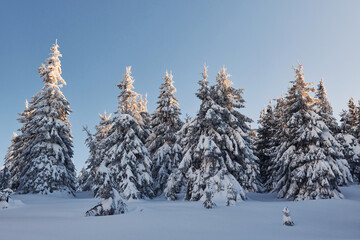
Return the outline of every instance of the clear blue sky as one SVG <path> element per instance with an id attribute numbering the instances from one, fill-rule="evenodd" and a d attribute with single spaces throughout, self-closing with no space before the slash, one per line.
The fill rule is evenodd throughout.
<path id="1" fill-rule="evenodd" d="M 204 61 L 209 67 L 209 80 L 214 83 L 217 71 L 225 64 L 236 87 L 245 89 L 246 108 L 242 111 L 256 121 L 262 108 L 272 99 L 286 92 L 289 82 L 295 76 L 292 67 L 299 59 L 304 66 L 306 80 L 317 84 L 321 77 L 325 78 L 326 87 L 337 117 L 352 95 L 357 101 L 360 97 L 360 1 L 241 1 L 211 0 L 171 1 L 72 1 L 18 1 L 2 0 L 0 4 L 0 103 L 1 113 L 0 136 L 0 155 L 2 163 L 13 132 L 20 127 L 17 113 L 23 111 L 25 99 L 29 99 L 43 86 L 36 69 L 48 56 L 50 47 L 57 37 L 63 55 L 62 62 L 63 77 L 69 84 L 61 89 L 70 102 L 73 112 L 70 117 L 74 139 L 75 152 L 74 161 L 78 171 L 83 166 L 88 154 L 84 141 L 85 135 L 82 131 L 82 126 L 87 125 L 92 128 L 99 121 L 98 114 L 106 110 L 113 113 L 116 109 L 119 91 L 116 85 L 121 79 L 127 65 L 132 65 L 136 91 L 148 94 L 150 113 L 155 109 L 159 86 L 166 70 L 172 70 L 182 113 L 194 116 L 199 108 L 199 100 L 194 96 Z"/>

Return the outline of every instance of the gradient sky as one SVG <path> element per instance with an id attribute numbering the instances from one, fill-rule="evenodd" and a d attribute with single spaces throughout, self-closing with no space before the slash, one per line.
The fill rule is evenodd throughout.
<path id="1" fill-rule="evenodd" d="M 304 66 L 305 80 L 317 84 L 323 76 L 327 90 L 336 118 L 351 96 L 360 100 L 360 1 L 287 1 L 219 1 L 204 0 L 176 1 L 88 1 L 73 0 L 57 1 L 25 1 L 1 0 L 0 5 L 0 105 L 1 113 L 0 136 L 0 164 L 2 164 L 13 132 L 20 127 L 17 113 L 23 111 L 25 99 L 29 99 L 42 88 L 43 84 L 36 70 L 49 55 L 51 46 L 57 37 L 63 55 L 62 62 L 63 77 L 68 84 L 61 89 L 70 102 L 73 112 L 70 117 L 74 139 L 74 163 L 80 171 L 89 153 L 84 143 L 85 135 L 81 127 L 86 124 L 92 129 L 99 120 L 98 114 L 104 111 L 113 112 L 117 109 L 118 84 L 125 71 L 125 66 L 131 65 L 135 82 L 135 90 L 140 93 L 148 93 L 148 109 L 151 113 L 155 108 L 160 85 L 166 69 L 173 72 L 177 95 L 183 114 L 196 115 L 200 102 L 194 94 L 198 87 L 197 82 L 201 77 L 202 66 L 205 62 L 209 67 L 209 81 L 214 84 L 216 74 L 224 64 L 227 68 L 235 87 L 243 88 L 247 107 L 241 111 L 257 122 L 260 111 L 270 100 L 286 92 L 289 82 L 295 77 L 291 65 L 296 65 L 298 59 Z"/>

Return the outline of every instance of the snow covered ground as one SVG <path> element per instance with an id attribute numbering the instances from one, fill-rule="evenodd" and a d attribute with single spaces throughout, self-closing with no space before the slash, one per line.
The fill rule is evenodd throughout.
<path id="1" fill-rule="evenodd" d="M 173 202 L 160 199 L 149 201 L 133 201 L 128 203 L 129 213 L 122 215 L 99 217 L 85 217 L 84 213 L 99 201 L 92 198 L 90 193 L 79 193 L 76 198 L 53 195 L 49 196 L 35 195 L 14 195 L 9 209 L 0 210 L 0 240 L 26 240 L 84 239 L 88 240 L 95 239 L 120 239 L 129 240 L 133 239 L 176 240 L 206 239 L 204 240 L 247 239 L 360 239 L 360 184 L 341 189 L 346 199 L 342 200 L 324 200 L 293 202 L 276 199 L 275 194 L 248 194 L 248 200 L 235 206 L 230 207 L 220 206 L 210 210 L 206 209 L 198 202 L 177 201 Z M 282 225 L 282 210 L 285 206 L 289 207 L 295 226 L 289 227 Z"/>

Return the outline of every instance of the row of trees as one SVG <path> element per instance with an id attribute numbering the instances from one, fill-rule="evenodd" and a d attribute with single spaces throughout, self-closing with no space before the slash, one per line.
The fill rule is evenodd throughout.
<path id="1" fill-rule="evenodd" d="M 360 152 L 359 141 L 360 111 L 352 99 L 349 103 L 349 110 L 341 113 L 341 126 L 337 125 L 322 80 L 313 98 L 310 93 L 316 90 L 305 82 L 302 65 L 295 69 L 296 76 L 285 97 L 277 98 L 274 107 L 271 103 L 261 114 L 256 135 L 249 127 L 252 120 L 238 111 L 244 108 L 243 89 L 234 89 L 225 68 L 218 72 L 215 85 L 209 85 L 206 65 L 196 95 L 202 102 L 195 118 L 188 118 L 184 124 L 180 118 L 180 108 L 176 98 L 172 74 L 166 73 L 161 87 L 156 110 L 150 115 L 146 108 L 147 100 L 134 91 L 131 67 L 127 67 L 121 83 L 117 85 L 120 91 L 118 98 L 118 110 L 112 115 L 102 114 L 94 134 L 84 127 L 88 137 L 86 141 L 90 153 L 85 166 L 76 180 L 74 166 L 71 160 L 73 152 L 70 124 L 67 119 L 71 109 L 60 89 L 65 82 L 61 76 L 60 52 L 55 42 L 50 58 L 38 70 L 45 84 L 42 90 L 34 96 L 20 115 L 19 121 L 22 125 L 19 135 L 14 136 L 5 159 L 5 164 L 0 173 L 0 188 L 10 187 L 20 193 L 50 193 L 56 191 L 63 191 L 74 194 L 77 182 L 78 189 L 83 191 L 92 190 L 102 201 L 87 212 L 87 216 L 117 214 L 126 212 L 125 200 L 151 198 L 163 195 L 173 201 L 184 196 L 185 200 L 197 201 L 201 200 L 206 208 L 211 208 L 217 203 L 229 205 L 247 198 L 245 192 L 278 191 L 278 197 L 297 200 L 324 198 L 343 198 L 338 187 L 352 182 L 352 175 L 358 180 L 360 171 L 359 160 Z"/>

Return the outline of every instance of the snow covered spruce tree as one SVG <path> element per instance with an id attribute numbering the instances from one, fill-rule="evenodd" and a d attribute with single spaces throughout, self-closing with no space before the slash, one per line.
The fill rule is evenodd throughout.
<path id="1" fill-rule="evenodd" d="M 336 139 L 338 141 L 332 141 L 334 151 L 333 155 L 339 167 L 340 171 L 342 171 L 342 175 L 339 176 L 338 183 L 340 185 L 347 185 L 353 179 L 349 170 L 350 168 L 348 162 L 344 156 L 344 148 L 341 142 L 343 142 L 342 134 L 339 135 L 340 129 L 333 114 L 333 111 L 329 99 L 328 99 L 323 79 L 321 79 L 316 92 L 315 96 L 319 101 L 315 101 L 315 109 L 316 111 L 322 119 L 322 120 L 326 125 L 331 133 Z"/>
<path id="2" fill-rule="evenodd" d="M 153 162 L 152 170 L 152 174 L 154 181 L 154 189 L 155 195 L 159 195 L 163 193 L 165 187 L 169 176 L 178 166 L 178 165 L 181 160 L 181 149 L 180 145 L 176 143 L 176 132 L 181 128 L 182 124 L 180 117 L 180 110 L 178 102 L 174 94 L 176 90 L 173 84 L 172 75 L 166 72 L 163 83 L 161 85 L 159 99 L 157 103 L 158 105 L 155 111 L 152 115 L 151 122 L 152 132 L 149 136 L 146 143 Z"/>
<path id="3" fill-rule="evenodd" d="M 332 134 L 336 135 L 340 130 L 335 118 L 333 115 L 333 110 L 331 106 L 330 102 L 327 96 L 327 93 L 325 87 L 323 78 L 322 78 L 318 86 L 315 96 L 318 100 L 320 100 L 315 103 L 317 113 L 321 116 L 324 122 L 328 127 Z"/>
<path id="4" fill-rule="evenodd" d="M 284 134 L 283 134 L 285 123 L 285 104 L 286 102 L 283 95 L 279 98 L 275 99 L 276 102 L 273 109 L 273 117 L 274 119 L 272 129 L 273 127 L 273 135 L 268 139 L 270 148 L 267 151 L 269 157 L 268 161 L 268 165 L 266 171 L 266 182 L 264 182 L 263 189 L 265 191 L 271 191 L 276 183 L 276 174 L 278 165 L 276 164 L 276 160 L 277 154 L 281 145 L 284 140 Z"/>
<path id="5" fill-rule="evenodd" d="M 104 193 L 111 192 L 114 188 L 124 199 L 135 199 L 150 198 L 154 196 L 152 188 L 153 181 L 151 175 L 151 161 L 150 156 L 145 146 L 144 141 L 149 136 L 147 132 L 139 122 L 141 118 L 142 104 L 139 104 L 140 99 L 138 94 L 132 90 L 134 81 L 131 75 L 131 67 L 127 67 L 122 81 L 118 86 L 121 92 L 118 98 L 119 102 L 119 108 L 115 116 L 110 120 L 112 125 L 105 137 L 100 143 L 100 147 L 104 152 L 103 160 L 97 170 L 94 185 L 94 192 L 96 197 L 105 198 Z"/>
<path id="6" fill-rule="evenodd" d="M 270 177 L 269 172 L 269 168 L 271 160 L 272 152 L 274 146 L 274 142 L 270 140 L 274 139 L 276 129 L 275 128 L 275 117 L 274 117 L 272 104 L 271 101 L 265 109 L 261 112 L 260 117 L 258 121 L 259 126 L 257 130 L 257 136 L 255 144 L 256 145 L 256 149 L 255 153 L 259 159 L 258 163 L 260 171 L 260 179 L 263 185 L 267 182 Z"/>
<path id="7" fill-rule="evenodd" d="M 315 111 L 314 103 L 318 101 L 308 94 L 316 90 L 310 87 L 311 83 L 305 83 L 304 79 L 303 66 L 299 64 L 298 69 L 294 68 L 296 75 L 295 80 L 290 82 L 293 84 L 289 89 L 286 97 L 285 112 L 285 122 L 283 134 L 284 141 L 279 149 L 275 160 L 276 168 L 276 185 L 274 190 L 279 192 L 277 197 L 298 200 L 325 198 L 341 198 L 342 196 L 336 182 L 342 174 L 337 164 L 336 159 L 339 155 L 338 151 L 336 148 L 337 143 L 331 132 L 322 119 Z"/>
<path id="8" fill-rule="evenodd" d="M 7 166 L 5 165 L 0 168 L 0 191 L 5 189 L 9 188 L 9 185 L 10 173 Z"/>
<path id="9" fill-rule="evenodd" d="M 231 83 L 228 79 L 229 75 L 226 72 L 224 67 L 218 74 L 216 86 L 208 87 L 207 74 L 207 68 L 204 66 L 203 79 L 199 81 L 200 86 L 197 95 L 202 102 L 196 118 L 185 124 L 179 133 L 180 138 L 179 141 L 183 147 L 183 157 L 178 169 L 170 175 L 165 194 L 168 199 L 177 199 L 177 194 L 184 190 L 186 200 L 196 201 L 201 200 L 205 202 L 204 207 L 213 207 L 213 200 L 218 200 L 224 203 L 233 202 L 245 199 L 245 190 L 254 191 L 258 190 L 257 179 L 257 167 L 255 162 L 257 159 L 253 153 L 250 144 L 250 140 L 248 136 L 249 128 L 246 123 L 250 122 L 250 119 L 238 112 L 235 108 L 242 108 L 244 101 L 241 95 L 242 91 L 231 87 Z"/>
<path id="10" fill-rule="evenodd" d="M 99 124 L 95 126 L 95 130 L 96 130 L 95 134 L 91 134 L 91 133 L 87 127 L 84 127 L 84 131 L 86 132 L 88 136 L 85 142 L 89 149 L 89 156 L 86 162 L 86 167 L 83 168 L 79 175 L 79 190 L 84 191 L 88 191 L 93 189 L 93 186 L 97 169 L 100 165 L 104 155 L 104 149 L 100 148 L 102 140 L 106 137 L 107 132 L 109 131 L 112 126 L 110 119 L 112 114 L 107 115 L 105 111 L 103 115 L 99 114 L 100 120 Z"/>
<path id="11" fill-rule="evenodd" d="M 354 98 L 350 98 L 348 105 L 348 110 L 344 110 L 341 114 L 341 128 L 340 126 L 341 133 L 337 135 L 337 138 L 342 145 L 345 159 L 347 160 L 350 166 L 350 170 L 354 178 L 354 180 L 360 182 L 360 145 L 357 133 L 359 126 L 357 123 L 359 120 L 359 111 L 354 102 Z"/>
<path id="12" fill-rule="evenodd" d="M 30 136 L 26 135 L 24 133 L 28 126 L 28 121 L 27 117 L 30 113 L 29 106 L 27 101 L 25 101 L 25 110 L 21 113 L 19 113 L 20 117 L 18 121 L 24 125 L 18 130 L 20 134 L 14 133 L 11 140 L 11 144 L 8 149 L 8 151 L 5 157 L 5 165 L 7 170 L 9 174 L 8 183 L 8 187 L 16 191 L 19 185 L 19 182 L 23 168 L 25 164 L 25 161 L 23 157 L 23 151 L 27 148 Z"/>
<path id="13" fill-rule="evenodd" d="M 66 84 L 61 75 L 61 65 L 59 57 L 63 56 L 59 53 L 57 41 L 51 48 L 51 52 L 50 56 L 46 61 L 46 65 L 43 64 L 39 69 L 40 76 L 45 83 L 44 86 L 32 99 L 29 106 L 26 127 L 23 131 L 22 135 L 27 139 L 27 146 L 21 153 L 24 163 L 19 181 L 18 191 L 22 193 L 39 193 L 46 194 L 56 192 L 65 192 L 73 194 L 75 189 L 75 168 L 71 159 L 73 155 L 72 145 L 72 138 L 70 128 L 70 124 L 67 118 L 71 111 L 69 104 L 59 88 Z"/>

